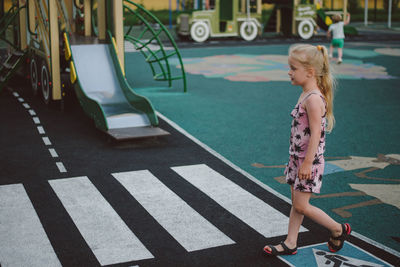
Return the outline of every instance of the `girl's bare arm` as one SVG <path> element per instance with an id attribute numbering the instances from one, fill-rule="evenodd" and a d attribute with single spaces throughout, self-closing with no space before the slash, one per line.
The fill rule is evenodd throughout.
<path id="1" fill-rule="evenodd" d="M 320 139 L 321 135 L 321 122 L 324 109 L 322 100 L 320 96 L 316 95 L 311 95 L 305 103 L 305 107 L 307 111 L 311 135 L 309 141 L 306 154 L 305 159 L 302 165 L 299 170 L 299 179 L 307 179 L 311 178 L 312 163 L 313 163 L 315 156 L 317 152 Z"/>
<path id="2" fill-rule="evenodd" d="M 344 25 L 348 25 L 350 22 L 350 13 L 347 13 L 347 17 L 344 23 Z"/>

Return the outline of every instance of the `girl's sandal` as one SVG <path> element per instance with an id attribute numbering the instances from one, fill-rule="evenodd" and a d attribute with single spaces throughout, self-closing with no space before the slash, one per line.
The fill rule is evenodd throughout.
<path id="1" fill-rule="evenodd" d="M 341 225 L 342 227 L 342 233 L 341 235 L 336 237 L 332 236 L 330 238 L 328 245 L 329 250 L 334 253 L 340 250 L 343 246 L 345 241 L 350 234 L 352 230 L 350 224 L 346 223 Z M 338 240 L 340 241 L 339 245 L 334 244 L 332 241 L 333 240 Z"/>
<path id="2" fill-rule="evenodd" d="M 287 255 L 293 255 L 297 254 L 297 245 L 295 248 L 291 249 L 288 248 L 283 241 L 280 243 L 283 249 L 283 251 L 278 251 L 275 246 L 269 245 L 268 246 L 269 247 L 271 248 L 271 251 L 267 250 L 266 247 L 267 247 L 266 245 L 263 250 L 263 251 L 265 255 L 270 256 Z"/>

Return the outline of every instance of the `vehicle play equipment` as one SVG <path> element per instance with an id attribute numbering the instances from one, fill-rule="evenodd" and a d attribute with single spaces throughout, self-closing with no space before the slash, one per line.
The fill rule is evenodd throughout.
<path id="1" fill-rule="evenodd" d="M 212 37 L 226 37 L 239 36 L 248 41 L 251 41 L 264 32 L 274 32 L 289 35 L 299 36 L 303 39 L 309 39 L 316 33 L 317 27 L 327 30 L 332 21 L 330 16 L 334 14 L 341 14 L 345 19 L 347 7 L 347 0 L 343 0 L 343 11 L 332 11 L 325 13 L 319 0 L 212 0 L 203 0 L 203 10 L 195 11 L 191 14 L 180 14 L 177 19 L 177 25 L 176 29 L 178 36 L 183 37 L 190 36 L 192 40 L 199 42 L 203 42 Z M 262 26 L 261 22 L 262 4 L 274 4 L 271 14 Z M 345 34 L 358 34 L 355 28 L 347 25 L 345 28 Z"/>
<path id="2" fill-rule="evenodd" d="M 210 37 L 226 37 L 239 36 L 247 41 L 251 41 L 261 34 L 261 10 L 262 0 L 210 0 L 205 7 L 205 10 L 195 11 L 190 15 L 186 14 L 180 14 L 177 19 L 177 32 L 178 36 L 190 36 L 195 42 L 204 42 Z"/>
<path id="3" fill-rule="evenodd" d="M 317 27 L 319 27 L 324 30 L 328 30 L 329 25 L 333 23 L 330 16 L 334 14 L 341 14 L 344 19 L 347 15 L 347 0 L 343 0 L 343 11 L 331 11 L 325 12 L 322 8 L 322 1 L 316 0 L 296 0 L 292 1 L 288 0 L 263 0 L 263 3 L 274 4 L 271 15 L 264 25 L 264 32 L 273 32 L 282 33 L 286 35 L 297 35 L 304 39 L 309 39 L 316 33 Z M 346 25 L 344 29 L 345 34 L 357 35 L 357 30 L 353 27 Z"/>
<path id="4" fill-rule="evenodd" d="M 171 52 L 167 54 L 163 42 L 160 38 L 161 34 L 168 35 L 164 26 L 156 30 L 152 28 L 155 24 L 139 14 L 146 12 L 151 18 L 151 13 L 130 1 L 116 0 L 112 1 L 100 0 L 38 0 L 19 0 L 13 2 L 12 7 L 1 20 L 1 31 L 17 27 L 19 38 L 12 42 L 8 41 L 13 50 L 0 72 L 0 89 L 22 63 L 24 58 L 28 58 L 28 66 L 32 90 L 34 94 L 40 93 L 46 105 L 57 100 L 62 103 L 69 87 L 73 87 L 81 105 L 86 114 L 94 120 L 96 127 L 118 140 L 169 134 L 158 127 L 158 120 L 153 107 L 148 99 L 135 93 L 125 78 L 124 45 L 125 40 L 133 42 L 137 50 L 143 54 L 151 68 L 155 80 L 166 81 L 170 87 L 173 80 L 182 79 L 186 90 L 186 78 L 180 54 L 172 38 L 169 38 Z M 137 13 L 143 29 L 139 37 L 134 38 L 128 33 L 124 34 L 123 12 L 124 8 Z M 176 57 L 180 65 L 181 75 L 173 77 L 168 59 Z M 162 71 L 157 74 L 156 66 Z M 149 39 L 144 33 L 150 33 Z M 128 31 L 133 32 L 133 27 Z"/>

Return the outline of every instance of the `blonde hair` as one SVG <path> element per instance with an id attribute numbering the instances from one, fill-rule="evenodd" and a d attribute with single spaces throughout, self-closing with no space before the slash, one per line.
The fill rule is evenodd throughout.
<path id="1" fill-rule="evenodd" d="M 307 69 L 314 69 L 318 87 L 325 99 L 326 103 L 326 112 L 327 126 L 326 128 L 327 132 L 331 132 L 335 123 L 335 120 L 333 112 L 333 107 L 334 91 L 336 84 L 336 82 L 330 70 L 330 66 L 328 52 L 325 46 L 320 46 L 322 45 L 315 46 L 307 44 L 292 45 L 289 50 L 289 56 L 300 63 Z"/>
<path id="2" fill-rule="evenodd" d="M 333 22 L 336 23 L 342 20 L 342 16 L 339 14 L 334 14 L 332 17 Z"/>

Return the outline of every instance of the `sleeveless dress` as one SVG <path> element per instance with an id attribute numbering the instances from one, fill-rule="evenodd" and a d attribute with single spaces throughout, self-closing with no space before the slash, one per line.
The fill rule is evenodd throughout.
<path id="1" fill-rule="evenodd" d="M 294 189 L 303 192 L 319 193 L 322 185 L 322 178 L 324 171 L 324 164 L 325 136 L 326 113 L 322 116 L 321 123 L 321 133 L 320 140 L 317 151 L 312 164 L 312 169 L 311 178 L 300 180 L 298 176 L 298 171 L 305 158 L 309 141 L 311 134 L 307 112 L 303 107 L 302 104 L 310 95 L 316 94 L 321 97 L 325 105 L 325 111 L 326 109 L 326 102 L 324 98 L 321 94 L 315 92 L 311 92 L 298 103 L 290 113 L 293 118 L 291 126 L 291 131 L 289 153 L 289 161 L 285 169 L 284 173 L 286 176 L 286 182 L 290 185 L 292 185 Z"/>

